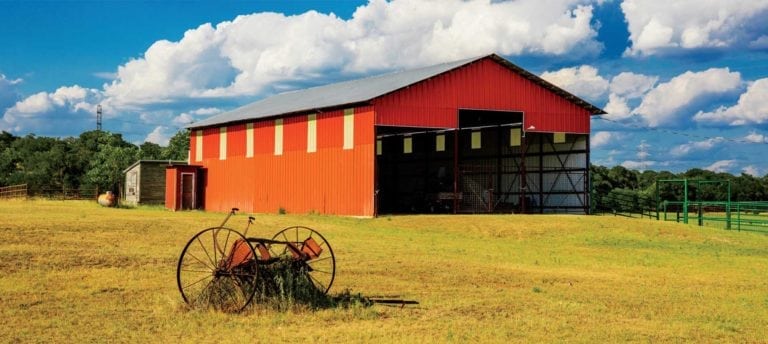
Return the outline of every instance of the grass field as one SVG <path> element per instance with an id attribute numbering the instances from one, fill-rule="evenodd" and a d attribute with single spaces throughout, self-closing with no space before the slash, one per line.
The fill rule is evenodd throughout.
<path id="1" fill-rule="evenodd" d="M 224 214 L 197 212 L 169 212 L 160 208 L 117 209 L 101 208 L 93 201 L 0 201 L 0 313 L 4 323 L 0 328 L 1 342 L 234 342 L 553 342 L 766 342 L 768 337 L 768 235 L 649 220 L 607 216 L 402 216 L 362 219 L 312 215 L 256 215 L 256 226 L 248 235 L 268 237 L 291 224 L 316 228 L 328 238 L 337 256 L 337 278 L 331 293 L 351 292 L 366 295 L 396 295 L 421 302 L 418 307 L 397 308 L 381 306 L 322 309 L 314 311 L 299 308 L 285 312 L 256 307 L 237 315 L 186 309 L 176 288 L 175 270 L 178 257 L 187 240 L 201 229 L 218 225 Z M 241 228 L 248 218 L 244 214 L 230 220 L 231 227 Z"/>

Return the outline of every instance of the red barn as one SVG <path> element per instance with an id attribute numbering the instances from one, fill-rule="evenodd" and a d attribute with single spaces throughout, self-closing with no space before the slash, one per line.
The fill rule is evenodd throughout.
<path id="1" fill-rule="evenodd" d="M 584 213 L 589 211 L 589 149 L 590 115 L 605 113 L 600 109 L 496 55 L 481 57 L 279 94 L 190 125 L 190 164 L 199 166 L 197 204 L 209 210 L 223 211 L 233 207 L 253 212 L 315 213 L 366 216 L 388 213 L 573 212 Z"/>

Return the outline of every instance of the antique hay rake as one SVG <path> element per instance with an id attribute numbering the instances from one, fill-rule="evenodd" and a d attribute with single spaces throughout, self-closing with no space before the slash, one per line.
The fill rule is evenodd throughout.
<path id="1" fill-rule="evenodd" d="M 309 292 L 324 295 L 331 289 L 335 276 L 335 256 L 328 241 L 317 231 L 308 227 L 296 226 L 288 227 L 277 232 L 271 239 L 250 237 L 246 235 L 255 218 L 249 217 L 244 233 L 225 227 L 227 222 L 239 209 L 233 207 L 220 226 L 203 230 L 191 238 L 184 248 L 179 259 L 177 269 L 177 284 L 182 297 L 188 305 L 198 308 L 210 308 L 230 312 L 239 312 L 246 308 L 255 298 L 259 300 L 282 293 L 289 287 L 302 289 Z"/>

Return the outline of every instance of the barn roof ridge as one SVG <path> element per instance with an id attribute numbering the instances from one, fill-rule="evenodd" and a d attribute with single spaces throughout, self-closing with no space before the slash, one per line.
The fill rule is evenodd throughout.
<path id="1" fill-rule="evenodd" d="M 531 73 L 496 54 L 491 54 L 407 70 L 403 70 L 302 89 L 289 91 L 273 95 L 224 113 L 218 114 L 186 126 L 186 128 L 200 128 L 255 119 L 261 119 L 303 112 L 337 107 L 368 102 L 374 99 L 459 68 L 477 61 L 489 58 L 531 81 L 559 95 L 569 101 L 589 111 L 593 114 L 605 114 L 603 110 Z"/>

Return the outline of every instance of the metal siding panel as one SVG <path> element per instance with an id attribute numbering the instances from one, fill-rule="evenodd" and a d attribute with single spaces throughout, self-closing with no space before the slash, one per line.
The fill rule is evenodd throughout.
<path id="1" fill-rule="evenodd" d="M 254 123 L 255 153 L 253 159 L 242 156 L 230 157 L 226 160 L 206 159 L 202 162 L 208 172 L 206 190 L 206 209 L 222 211 L 235 207 L 256 212 L 277 212 L 280 207 L 291 213 L 318 212 L 328 214 L 372 216 L 373 212 L 373 168 L 375 141 L 373 125 L 373 107 L 355 108 L 355 146 L 350 150 L 343 150 L 343 111 L 332 111 L 318 115 L 317 125 L 318 137 L 318 152 L 310 154 L 306 152 L 306 115 L 299 115 L 298 119 L 287 118 L 284 125 L 285 152 L 280 156 L 274 156 L 272 148 L 274 131 L 271 121 L 262 121 Z"/>
<path id="2" fill-rule="evenodd" d="M 378 114 L 376 124 L 383 125 L 425 127 L 456 127 L 456 111 L 461 108 L 521 111 L 525 114 L 524 122 L 526 129 L 533 124 L 536 132 L 589 133 L 589 113 L 569 101 L 489 59 L 485 59 L 413 85 L 407 88 L 372 100 Z"/>
<path id="3" fill-rule="evenodd" d="M 202 147 L 203 157 L 203 162 L 207 159 L 218 159 L 219 155 L 219 128 L 209 128 L 203 130 L 203 143 Z"/>
<path id="4" fill-rule="evenodd" d="M 246 154 L 247 143 L 246 142 L 246 124 L 241 124 L 227 127 L 227 158 L 236 157 L 244 157 Z"/>
<path id="5" fill-rule="evenodd" d="M 176 197 L 177 189 L 177 168 L 166 168 L 165 173 L 166 184 L 165 191 L 165 208 L 172 210 L 177 210 L 177 195 Z"/>

